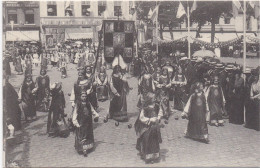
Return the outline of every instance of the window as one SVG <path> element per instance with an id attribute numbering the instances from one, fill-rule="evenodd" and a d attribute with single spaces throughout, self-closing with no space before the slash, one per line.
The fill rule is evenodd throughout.
<path id="1" fill-rule="evenodd" d="M 34 11 L 32 10 L 26 10 L 25 13 L 25 24 L 34 24 Z"/>
<path id="2" fill-rule="evenodd" d="M 104 12 L 106 9 L 106 1 L 98 1 L 98 16 L 102 16 Z"/>
<path id="3" fill-rule="evenodd" d="M 47 8 L 47 15 L 50 16 L 57 16 L 57 7 L 56 2 L 50 1 L 48 1 Z"/>
<path id="4" fill-rule="evenodd" d="M 114 16 L 122 16 L 121 3 L 121 1 L 114 1 Z"/>
<path id="5" fill-rule="evenodd" d="M 90 14 L 90 1 L 82 1 L 82 11 L 81 9 L 82 13 L 82 16 L 90 16 L 91 12 Z"/>
<path id="6" fill-rule="evenodd" d="M 65 16 L 73 16 L 74 8 L 74 6 L 73 1 L 66 1 L 65 6 Z"/>
<path id="7" fill-rule="evenodd" d="M 11 21 L 14 21 L 14 24 L 17 24 L 17 11 L 15 10 L 8 10 L 8 24 L 11 24 Z"/>

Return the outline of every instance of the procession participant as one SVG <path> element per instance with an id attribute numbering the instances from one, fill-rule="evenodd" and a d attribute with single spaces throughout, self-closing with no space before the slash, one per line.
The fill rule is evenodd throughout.
<path id="1" fill-rule="evenodd" d="M 109 87 L 108 82 L 108 77 L 106 73 L 106 69 L 103 65 L 100 69 L 100 71 L 97 76 L 96 74 L 95 80 L 96 90 L 97 99 L 98 101 L 102 101 L 102 102 L 107 100 L 108 98 L 108 91 Z"/>
<path id="2" fill-rule="evenodd" d="M 95 77 L 93 73 L 93 71 L 91 65 L 86 65 L 86 79 L 90 81 L 89 82 L 91 86 L 91 92 L 88 96 L 89 100 L 90 100 L 91 104 L 94 108 L 96 110 L 98 109 L 98 105 L 96 91 L 96 86 L 94 85 L 95 81 Z"/>
<path id="3" fill-rule="evenodd" d="M 21 109 L 24 114 L 25 118 L 26 121 L 30 121 L 36 119 L 36 109 L 35 98 L 35 94 L 37 89 L 35 86 L 35 84 L 32 79 L 32 75 L 29 73 L 30 74 L 25 74 L 25 77 L 21 87 L 20 87 L 18 95 L 18 99 L 21 103 Z"/>
<path id="4" fill-rule="evenodd" d="M 207 143 L 209 142 L 208 136 L 208 132 L 207 123 L 205 123 L 209 121 L 209 110 L 205 95 L 204 96 L 203 89 L 203 84 L 199 82 L 196 82 L 196 86 L 195 91 L 190 97 L 186 105 L 182 114 L 182 118 L 186 118 L 189 120 L 187 128 L 185 132 L 185 136 L 193 139 L 205 141 L 203 142 Z"/>
<path id="5" fill-rule="evenodd" d="M 208 105 L 210 113 L 210 124 L 218 127 L 219 126 L 223 126 L 224 120 L 223 122 L 222 115 L 223 114 L 224 114 L 225 103 L 225 99 L 223 93 L 223 91 L 219 83 L 219 78 L 218 76 L 214 76 L 214 78 L 213 82 L 209 87 L 207 90 L 205 95 L 206 95 Z"/>
<path id="6" fill-rule="evenodd" d="M 167 121 L 168 119 L 170 114 L 169 99 L 169 89 L 171 86 L 171 82 L 168 74 L 168 70 L 167 68 L 163 68 L 162 71 L 161 76 L 160 74 L 159 82 L 156 87 L 159 88 L 159 93 L 158 97 L 160 101 L 160 105 L 163 110 L 163 116 Z"/>
<path id="7" fill-rule="evenodd" d="M 226 105 L 225 107 L 227 115 L 227 117 L 228 119 L 230 114 L 231 108 L 232 97 L 233 93 L 235 80 L 234 70 L 234 66 L 230 64 L 226 66 L 225 69 L 228 72 L 226 80 L 227 82 L 226 86 L 224 90 L 226 90 L 223 92 L 226 92 Z"/>
<path id="8" fill-rule="evenodd" d="M 35 50 L 32 55 L 33 61 L 32 62 L 34 66 L 34 67 L 38 67 L 38 66 L 41 62 L 40 58 L 37 52 Z"/>
<path id="9" fill-rule="evenodd" d="M 28 53 L 25 57 L 25 74 L 31 74 L 32 76 L 32 62 L 31 57 Z"/>
<path id="10" fill-rule="evenodd" d="M 109 84 L 110 88 L 111 97 L 109 111 L 109 115 L 108 117 L 113 119 L 117 121 L 126 121 L 128 120 L 127 111 L 127 102 L 126 97 L 129 92 L 130 89 L 127 81 L 126 80 L 125 76 L 122 75 L 122 70 L 120 66 L 118 65 L 116 65 L 113 70 L 110 82 Z"/>
<path id="11" fill-rule="evenodd" d="M 81 90 L 80 94 L 80 98 L 77 102 L 73 111 L 73 120 L 72 118 L 73 123 L 76 127 L 75 144 L 74 146 L 76 150 L 79 154 L 83 153 L 85 157 L 86 156 L 87 156 L 88 151 L 90 151 L 94 146 L 94 137 L 93 130 L 92 115 L 94 118 L 94 120 L 97 120 L 99 116 L 98 114 L 91 105 L 87 97 L 87 91 L 83 90 Z"/>
<path id="12" fill-rule="evenodd" d="M 168 72 L 168 75 L 170 79 L 173 77 L 174 73 L 174 69 L 172 65 L 171 66 L 170 61 L 166 61 L 165 66 L 164 64 L 163 68 L 166 68 Z"/>
<path id="13" fill-rule="evenodd" d="M 8 121 L 8 125 L 11 123 L 15 130 L 16 131 L 21 129 L 21 110 L 19 106 L 18 95 L 14 88 L 9 82 L 9 76 L 5 74 L 4 73 L 3 84 L 3 106 L 5 110 L 3 111 L 5 112 L 4 115 L 5 116 L 4 121 Z"/>
<path id="14" fill-rule="evenodd" d="M 35 85 L 37 89 L 36 98 L 36 105 L 37 111 L 47 112 L 49 107 L 49 103 L 50 85 L 50 79 L 48 75 L 46 73 L 48 72 L 44 69 L 41 69 L 40 72 L 40 74 L 36 79 Z"/>
<path id="15" fill-rule="evenodd" d="M 229 118 L 229 122 L 235 124 L 243 124 L 244 122 L 244 113 L 243 115 L 244 107 L 244 80 L 241 76 L 241 70 L 236 70 L 235 73 L 235 77 L 234 88 L 232 92 L 231 106 Z"/>
<path id="16" fill-rule="evenodd" d="M 249 104 L 249 108 L 246 112 L 246 123 L 245 127 L 254 129 L 258 131 L 260 131 L 260 96 L 260 71 L 258 76 L 256 75 L 254 76 L 254 80 L 251 86 L 250 94 L 250 98 L 251 100 Z"/>
<path id="17" fill-rule="evenodd" d="M 78 64 L 80 57 L 80 51 L 81 50 L 77 49 L 75 54 L 74 63 L 74 64 Z"/>
<path id="18" fill-rule="evenodd" d="M 89 65 L 93 68 L 96 61 L 96 59 L 94 53 L 89 53 L 87 54 L 86 55 L 86 59 L 85 57 L 86 65 Z"/>
<path id="19" fill-rule="evenodd" d="M 41 55 L 41 69 L 47 70 L 48 68 L 48 58 L 47 57 L 46 50 L 43 50 L 43 51 Z"/>
<path id="20" fill-rule="evenodd" d="M 23 73 L 22 63 L 22 59 L 21 56 L 17 56 L 16 59 L 15 70 L 17 73 L 17 75 L 22 75 Z"/>
<path id="21" fill-rule="evenodd" d="M 149 93 L 155 93 L 155 87 L 153 77 L 150 72 L 148 67 L 145 68 L 145 73 L 143 74 L 139 80 L 138 85 L 138 94 L 140 94 L 140 95 L 137 107 L 140 108 L 142 107 L 141 101 L 142 103 L 143 97 L 144 97 Z"/>
<path id="22" fill-rule="evenodd" d="M 161 133 L 160 130 L 159 121 L 161 118 L 163 114 L 162 115 L 162 110 L 157 111 L 155 107 L 155 96 L 153 93 L 149 93 L 143 97 L 142 108 L 140 113 L 136 121 L 134 126 L 135 126 L 136 135 L 138 136 L 137 141 L 136 148 L 140 153 L 141 158 L 145 160 L 146 163 L 152 163 L 158 159 L 159 159 L 160 155 L 160 148 L 159 144 L 162 143 Z"/>
<path id="23" fill-rule="evenodd" d="M 60 69 L 61 73 L 61 78 L 66 78 L 67 76 L 67 64 L 64 58 L 63 58 Z"/>
<path id="24" fill-rule="evenodd" d="M 3 57 L 4 55 L 3 64 L 3 70 L 5 74 L 5 75 L 10 76 L 11 76 L 11 72 L 10 61 L 10 57 L 6 55 L 8 54 L 5 53 L 5 51 L 3 51 Z"/>
<path id="25" fill-rule="evenodd" d="M 51 60 L 52 64 L 51 62 L 52 66 L 53 67 L 57 67 L 58 66 L 59 56 L 57 51 L 55 50 L 50 52 L 52 53 L 51 57 L 52 55 Z"/>
<path id="26" fill-rule="evenodd" d="M 59 129 L 59 123 L 63 122 L 64 125 L 66 125 L 66 123 L 64 119 L 65 116 L 66 118 L 66 113 L 65 115 L 64 111 L 66 104 L 64 94 L 62 90 L 62 84 L 61 82 L 57 82 L 52 85 L 52 87 L 50 91 L 52 99 L 51 98 L 51 103 L 48 115 L 47 128 L 47 132 L 49 135 L 50 136 L 59 136 L 66 137 L 65 133 L 66 134 L 67 134 L 66 130 L 63 130 Z"/>
<path id="27" fill-rule="evenodd" d="M 174 84 L 174 108 L 178 110 L 183 111 L 185 105 L 188 99 L 188 97 L 185 92 L 185 86 L 187 83 L 187 81 L 184 74 L 183 75 L 182 69 L 183 68 L 179 67 L 177 72 L 171 83 L 173 86 Z"/>
<path id="28" fill-rule="evenodd" d="M 75 82 L 71 92 L 70 101 L 72 105 L 73 109 L 74 107 L 76 102 L 80 100 L 80 96 L 81 90 L 87 90 L 87 94 L 89 95 L 90 94 L 92 89 L 91 85 L 90 80 L 89 81 L 86 77 L 86 72 L 85 67 L 81 67 L 79 68 L 78 69 L 78 78 L 76 82 Z"/>

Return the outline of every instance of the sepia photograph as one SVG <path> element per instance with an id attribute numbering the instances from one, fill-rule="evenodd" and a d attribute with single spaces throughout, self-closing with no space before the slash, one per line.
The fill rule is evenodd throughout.
<path id="1" fill-rule="evenodd" d="M 260 167 L 260 0 L 150 0 L 103 0 L 55 0 L 2 0 L 2 7 L 1 60 L 2 84 L 1 92 L 2 128 L 2 167 L 130 167 Z"/>

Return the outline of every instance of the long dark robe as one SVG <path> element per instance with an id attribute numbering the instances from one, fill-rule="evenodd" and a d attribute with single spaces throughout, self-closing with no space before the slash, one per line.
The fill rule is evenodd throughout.
<path id="1" fill-rule="evenodd" d="M 38 87 L 36 99 L 37 101 L 37 110 L 40 111 L 47 112 L 49 107 L 49 102 L 50 86 L 50 80 L 48 75 L 42 76 L 41 75 L 36 78 L 36 86 Z"/>
<path id="2" fill-rule="evenodd" d="M 21 111 L 19 105 L 18 99 L 18 95 L 14 88 L 13 87 L 10 83 L 6 83 L 4 87 L 3 88 L 3 95 L 4 103 L 3 105 L 6 113 L 5 116 L 7 117 L 3 119 L 6 120 L 7 120 L 14 126 L 15 130 L 20 130 L 21 128 Z"/>
<path id="3" fill-rule="evenodd" d="M 159 89 L 159 98 L 161 106 L 163 110 L 163 113 L 164 117 L 168 118 L 166 117 L 168 117 L 170 113 L 169 100 L 169 88 L 166 88 L 164 85 L 163 87 Z M 164 76 L 161 75 L 159 79 L 159 84 L 163 84 L 168 85 L 170 81 L 168 77 Z"/>
<path id="4" fill-rule="evenodd" d="M 149 93 L 154 93 L 153 84 L 153 79 L 151 75 L 145 74 L 144 74 L 141 79 L 140 84 L 138 87 L 138 91 L 142 96 L 139 100 L 137 106 L 138 108 L 142 108 L 142 97 L 143 97 Z"/>
<path id="5" fill-rule="evenodd" d="M 47 70 L 48 68 L 48 60 L 46 54 L 42 55 L 41 65 L 41 69 Z"/>
<path id="6" fill-rule="evenodd" d="M 60 91 L 55 89 L 51 91 L 52 100 L 51 103 L 48 115 L 47 128 L 47 133 L 59 133 L 58 130 L 59 132 L 57 121 L 59 120 L 63 120 L 65 104 L 65 99 L 63 91 Z"/>
<path id="7" fill-rule="evenodd" d="M 21 57 L 16 57 L 15 71 L 19 73 L 22 73 L 23 71 L 22 65 L 21 60 L 22 62 Z"/>
<path id="8" fill-rule="evenodd" d="M 246 127 L 249 128 L 254 129 L 258 131 L 260 131 L 260 98 L 256 98 L 258 99 L 250 99 L 248 103 L 248 108 L 246 108 Z M 260 88 L 259 83 L 253 83 L 251 87 L 251 94 L 250 92 L 251 97 L 260 94 Z"/>
<path id="9" fill-rule="evenodd" d="M 129 87 L 127 82 L 118 77 L 112 76 L 111 81 L 112 79 L 113 85 L 109 87 L 111 88 L 112 86 L 117 92 L 120 96 L 116 96 L 111 90 L 112 99 L 110 102 L 109 113 L 111 118 L 118 121 L 126 121 L 128 120 L 127 113 L 127 105 L 126 96 L 129 91 Z"/>
<path id="10" fill-rule="evenodd" d="M 100 101 L 106 101 L 108 98 L 108 85 L 107 76 L 104 72 L 103 74 L 99 74 L 97 77 L 96 82 L 97 83 L 96 86 L 96 90 L 97 100 Z"/>
<path id="11" fill-rule="evenodd" d="M 185 92 L 185 86 L 183 85 L 181 86 L 180 84 L 176 84 L 174 86 L 174 93 L 173 91 L 174 97 L 174 108 L 178 110 L 183 111 L 184 107 L 188 100 L 188 96 L 187 95 Z M 178 82 L 185 82 L 185 76 L 182 74 L 177 74 L 174 79 L 175 84 L 177 81 Z"/>
<path id="12" fill-rule="evenodd" d="M 136 148 L 140 153 L 142 157 L 146 160 L 155 159 L 159 157 L 160 146 L 158 145 L 163 142 L 162 141 L 160 129 L 160 126 L 157 124 L 148 125 L 141 122 L 140 118 L 140 114 L 135 123 L 135 129 L 136 133 L 138 136 L 136 147 Z M 155 109 L 146 108 L 145 110 L 144 108 L 144 115 L 145 117 L 150 118 L 157 117 L 157 113 Z"/>
<path id="13" fill-rule="evenodd" d="M 222 115 L 224 112 L 223 110 L 224 106 L 224 102 L 221 87 L 219 86 L 211 86 L 207 89 L 209 89 L 209 93 L 207 98 L 210 114 L 210 120 L 222 120 Z"/>
<path id="14" fill-rule="evenodd" d="M 77 111 L 77 120 L 80 126 L 79 128 L 76 128 L 75 144 L 75 148 L 79 154 L 80 153 L 84 151 L 82 150 L 88 150 L 93 148 L 94 146 L 94 136 L 93 131 L 92 114 L 91 107 L 89 102 L 85 103 L 87 104 L 82 104 L 82 102 L 78 102 L 76 105 Z"/>
<path id="15" fill-rule="evenodd" d="M 234 91 L 236 92 L 232 94 L 231 105 L 229 120 L 230 123 L 237 124 L 243 124 L 244 122 L 244 88 L 244 80 L 241 78 L 237 80 L 235 80 Z"/>
<path id="16" fill-rule="evenodd" d="M 29 117 L 33 117 L 36 116 L 36 108 L 35 97 L 32 92 L 32 91 L 35 87 L 35 86 L 34 82 L 32 82 L 28 85 L 26 82 L 22 85 L 21 90 L 22 107 L 25 117 L 25 118 Z"/>
<path id="17" fill-rule="evenodd" d="M 225 88 L 225 89 L 227 93 L 226 94 L 226 111 L 229 116 L 231 112 L 232 103 L 232 99 L 234 87 L 234 78 L 233 74 L 229 74 L 227 78 L 228 79 L 230 80 L 226 82 L 228 83 L 227 84 Z"/>
<path id="18" fill-rule="evenodd" d="M 188 109 L 188 120 L 189 120 L 186 133 L 186 136 L 192 138 L 197 139 L 201 139 L 201 140 L 205 139 L 205 135 L 209 134 L 208 133 L 208 130 L 206 120 L 206 115 L 207 111 L 206 104 L 206 98 L 204 94 L 200 95 L 197 95 L 196 93 L 192 95 L 191 95 L 189 108 Z"/>
<path id="19" fill-rule="evenodd" d="M 7 58 L 5 57 L 3 61 L 3 69 L 6 75 L 7 75 L 11 76 L 11 71 L 9 58 Z"/>

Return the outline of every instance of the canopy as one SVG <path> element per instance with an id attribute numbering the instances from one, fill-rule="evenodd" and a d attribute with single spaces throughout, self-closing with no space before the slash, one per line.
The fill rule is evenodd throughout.
<path id="1" fill-rule="evenodd" d="M 193 57 L 214 57 L 217 55 L 215 53 L 209 50 L 200 50 L 196 51 L 193 55 Z"/>
<path id="2" fill-rule="evenodd" d="M 67 28 L 69 29 L 65 29 L 65 40 L 69 40 L 70 39 L 74 40 L 85 39 L 92 39 L 93 37 L 93 29 L 91 28 Z"/>
<path id="3" fill-rule="evenodd" d="M 7 31 L 6 33 L 6 37 L 5 41 L 39 41 L 39 31 Z"/>

